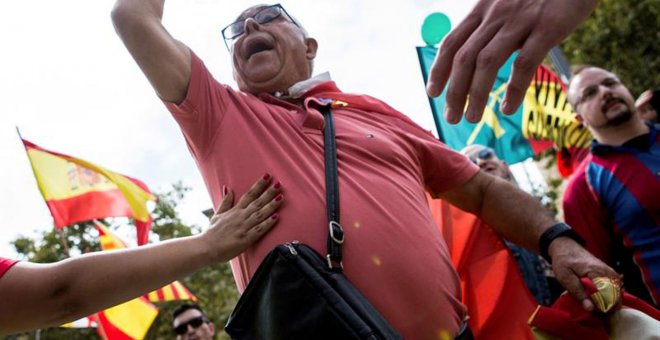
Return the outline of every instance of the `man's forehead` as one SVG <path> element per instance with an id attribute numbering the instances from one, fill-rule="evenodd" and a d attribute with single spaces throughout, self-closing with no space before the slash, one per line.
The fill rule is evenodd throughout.
<path id="1" fill-rule="evenodd" d="M 261 9 L 265 7 L 271 6 L 272 5 L 262 4 L 258 4 L 260 5 L 255 5 L 246 9 L 237 17 L 237 21 L 243 20 L 250 16 L 254 15 L 257 12 Z"/>
<path id="2" fill-rule="evenodd" d="M 618 77 L 613 73 L 603 69 L 596 67 L 590 67 L 583 70 L 578 74 L 575 77 L 570 83 L 569 90 L 569 97 L 574 98 L 579 93 L 586 87 L 591 85 L 598 84 L 604 79 L 609 78 L 618 79 Z"/>
<path id="3" fill-rule="evenodd" d="M 599 68 L 595 67 L 591 67 L 584 70 L 577 75 L 574 84 L 578 87 L 582 87 L 585 85 L 589 85 L 592 83 L 596 83 L 603 79 L 607 78 L 611 78 L 618 79 L 618 77 L 613 73 L 609 71 Z"/>
<path id="4" fill-rule="evenodd" d="M 197 317 L 203 316 L 203 315 L 199 310 L 192 308 L 186 310 L 182 313 L 178 315 L 177 316 L 173 321 L 173 323 L 175 327 L 180 324 L 188 321 Z"/>

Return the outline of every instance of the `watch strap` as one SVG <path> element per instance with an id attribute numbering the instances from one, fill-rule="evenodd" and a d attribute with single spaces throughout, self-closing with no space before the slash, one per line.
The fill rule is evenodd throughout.
<path id="1" fill-rule="evenodd" d="M 541 256 L 549 263 L 551 263 L 551 258 L 548 252 L 550 244 L 558 237 L 568 237 L 574 240 L 579 244 L 583 246 L 585 245 L 585 240 L 576 233 L 572 228 L 563 222 L 560 222 L 555 224 L 543 232 L 540 238 L 539 243 L 539 248 Z"/>

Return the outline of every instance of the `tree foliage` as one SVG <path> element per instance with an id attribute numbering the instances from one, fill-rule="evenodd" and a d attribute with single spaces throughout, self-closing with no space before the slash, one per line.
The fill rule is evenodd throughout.
<path id="1" fill-rule="evenodd" d="M 53 230 L 42 232 L 37 240 L 27 237 L 20 237 L 12 242 L 16 250 L 27 261 L 39 263 L 50 263 L 68 258 L 64 245 L 66 244 L 71 254 L 77 254 L 101 250 L 96 229 L 90 221 L 63 228 L 60 232 Z M 214 323 L 220 338 L 229 338 L 221 331 L 231 311 L 238 299 L 238 295 L 229 265 L 225 262 L 202 269 L 180 281 L 197 297 L 199 303 Z M 184 224 L 179 217 L 176 208 L 190 189 L 180 183 L 175 183 L 169 191 L 155 194 L 159 200 L 151 214 L 153 219 L 151 242 L 187 236 L 201 232 L 201 226 Z M 34 339 L 38 337 L 50 339 L 91 339 L 98 338 L 94 329 L 79 329 L 50 328 L 37 331 L 9 336 L 8 339 Z M 172 311 L 183 302 L 175 302 L 158 303 L 159 313 L 147 335 L 146 339 L 174 339 L 171 326 Z M 113 230 L 132 228 L 123 218 L 103 221 Z"/>
<path id="2" fill-rule="evenodd" d="M 597 8 L 589 19 L 562 43 L 562 49 L 572 65 L 587 64 L 600 67 L 611 71 L 617 74 L 635 97 L 647 89 L 660 87 L 660 30 L 660 0 L 600 0 Z"/>

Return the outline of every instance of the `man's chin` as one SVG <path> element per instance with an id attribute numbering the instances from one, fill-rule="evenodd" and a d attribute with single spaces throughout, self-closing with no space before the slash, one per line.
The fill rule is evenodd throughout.
<path id="1" fill-rule="evenodd" d="M 243 92 L 254 94 L 265 93 L 274 93 L 278 91 L 283 91 L 278 87 L 276 82 L 264 81 L 266 82 L 243 82 L 239 83 L 239 89 Z"/>
<path id="2" fill-rule="evenodd" d="M 627 109 L 628 110 L 621 111 L 616 114 L 608 119 L 607 124 L 609 126 L 616 127 L 626 123 L 631 120 L 633 116 L 631 110 Z"/>

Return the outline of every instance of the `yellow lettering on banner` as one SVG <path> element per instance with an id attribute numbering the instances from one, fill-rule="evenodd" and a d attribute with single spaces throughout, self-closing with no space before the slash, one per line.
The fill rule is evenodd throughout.
<path id="1" fill-rule="evenodd" d="M 592 138 L 589 132 L 582 124 L 578 122 L 570 105 L 567 101 L 566 93 L 561 89 L 559 83 L 549 82 L 543 82 L 541 83 L 533 83 L 527 90 L 523 104 L 523 110 L 522 129 L 523 135 L 526 139 L 547 140 L 551 140 L 558 148 L 579 147 L 587 147 Z"/>
<path id="2" fill-rule="evenodd" d="M 89 169 L 82 167 L 63 158 L 35 149 L 29 149 L 28 154 L 35 170 L 35 176 L 45 199 L 48 200 L 55 200 L 64 199 L 91 192 L 106 191 L 119 188 L 111 182 L 105 177 Z"/>

